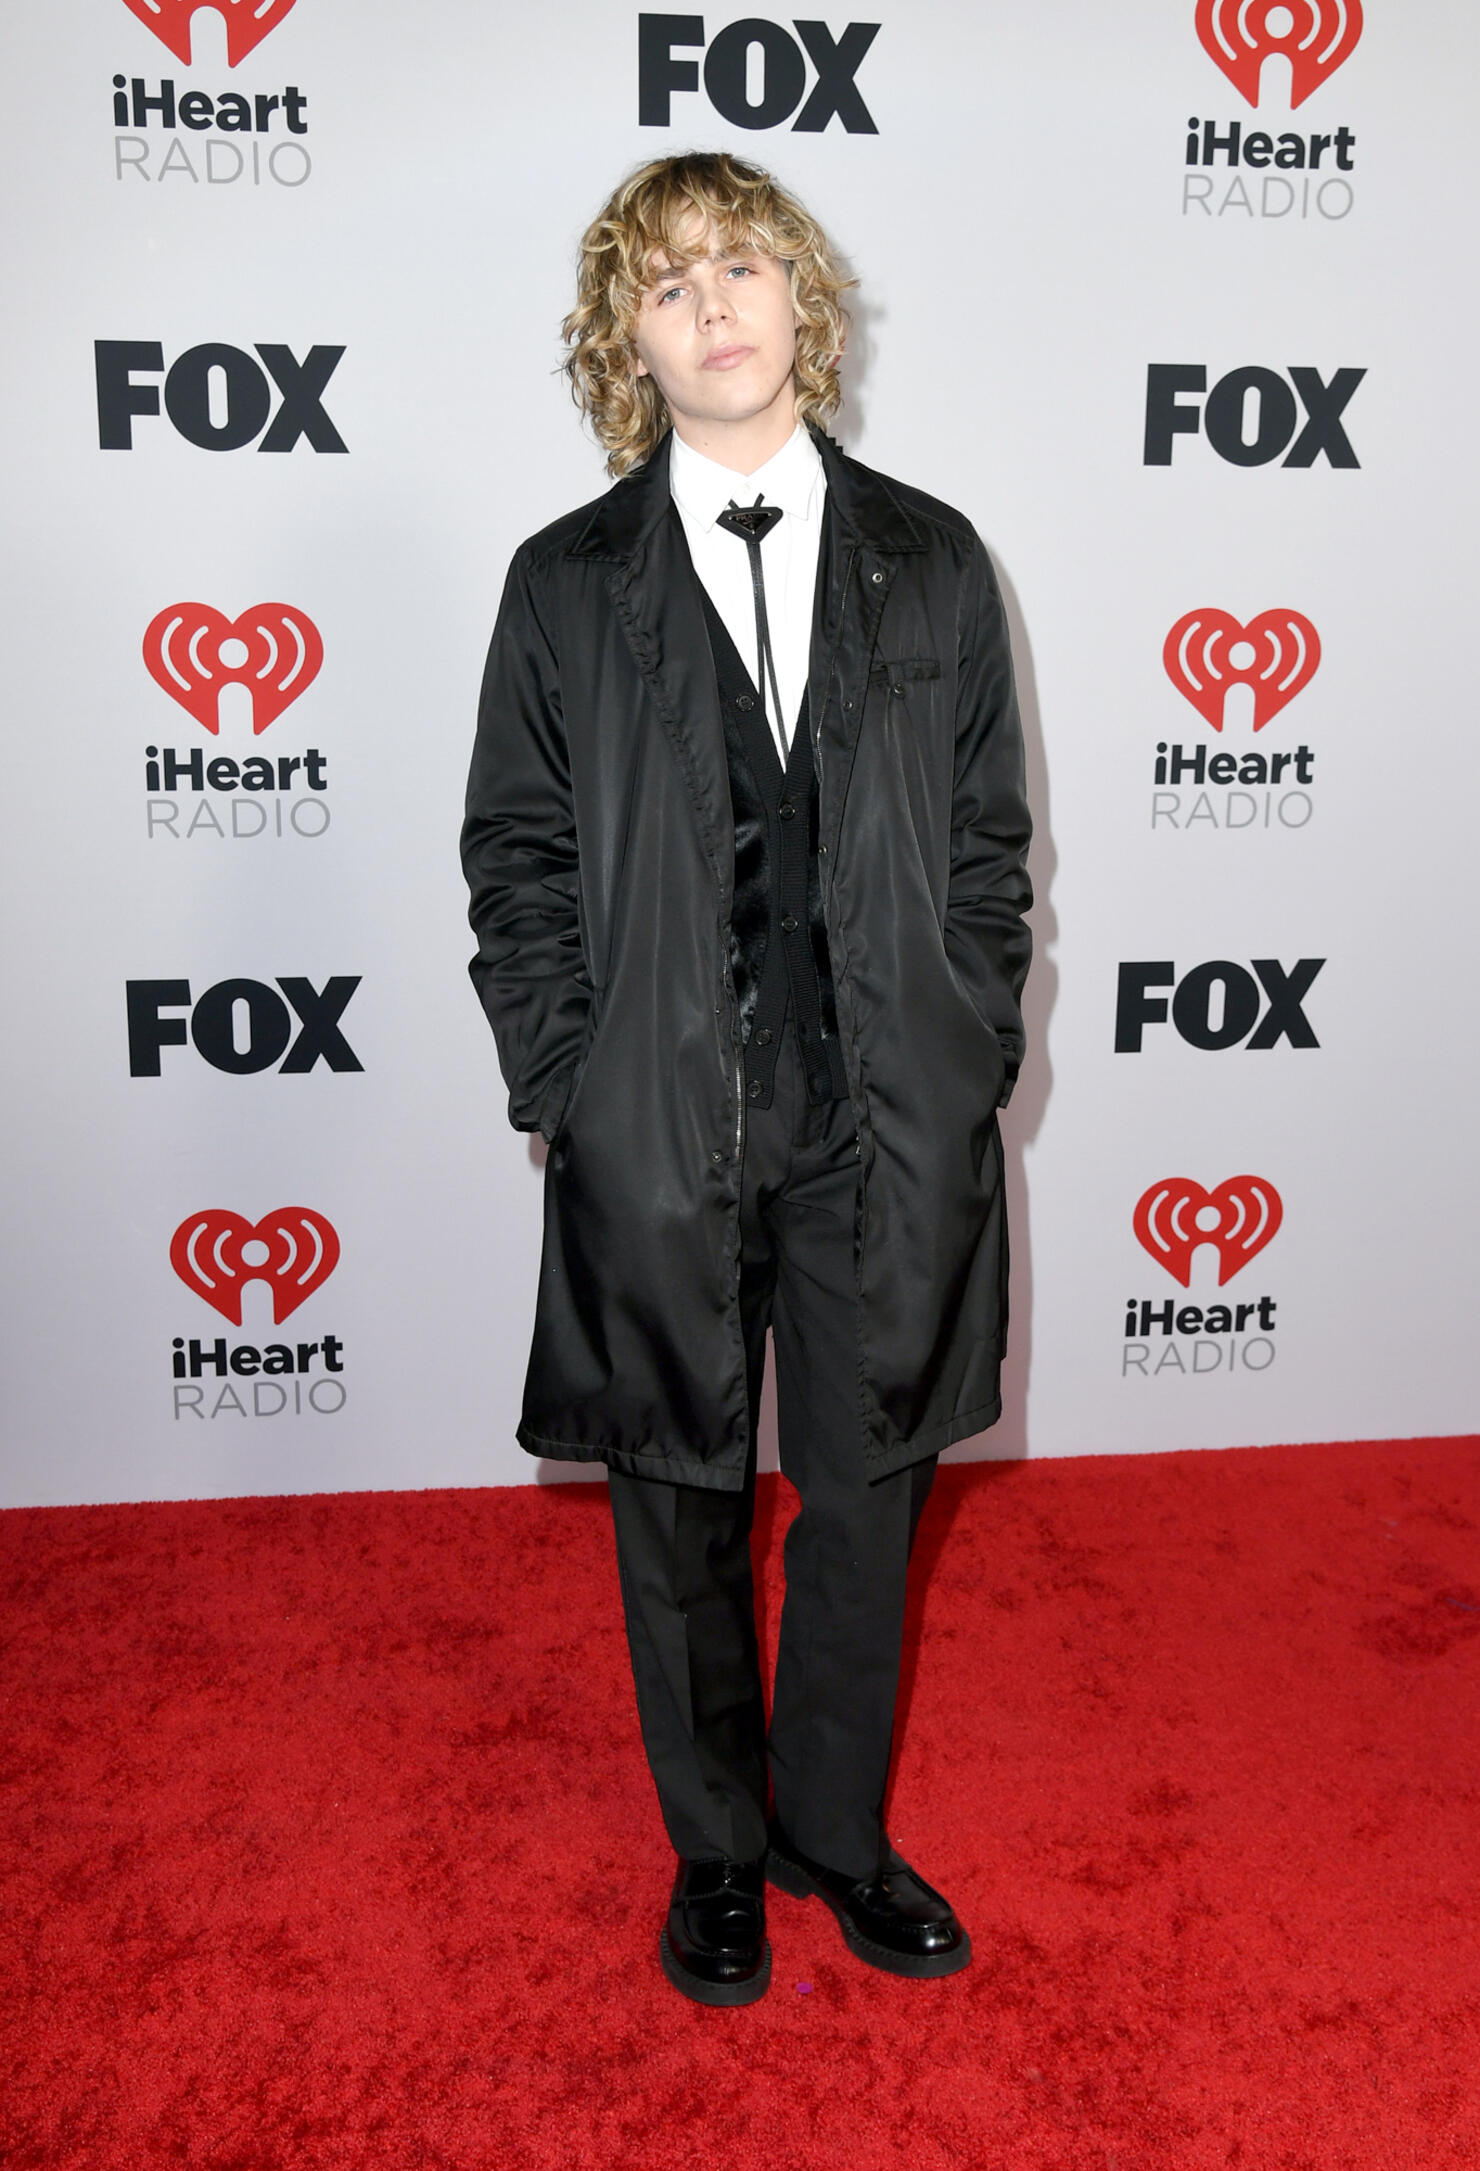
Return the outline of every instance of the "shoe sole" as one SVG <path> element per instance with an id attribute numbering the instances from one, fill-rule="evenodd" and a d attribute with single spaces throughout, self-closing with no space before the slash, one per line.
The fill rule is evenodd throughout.
<path id="1" fill-rule="evenodd" d="M 666 1926 L 660 1933 L 660 1958 L 663 1971 L 672 1985 L 689 1999 L 705 2005 L 719 2007 L 738 2007 L 758 2001 L 768 1990 L 772 1969 L 772 1956 L 769 1942 L 764 1943 L 762 1965 L 754 1976 L 730 1983 L 713 1982 L 685 1968 L 673 1952 Z"/>
<path id="2" fill-rule="evenodd" d="M 937 1979 L 961 1971 L 970 1964 L 972 1954 L 970 1938 L 963 1929 L 960 1944 L 944 1952 L 926 1955 L 902 1953 L 868 1938 L 857 1929 L 835 1897 L 798 1864 L 772 1850 L 766 1855 L 765 1872 L 768 1881 L 790 1896 L 801 1899 L 818 1898 L 832 1911 L 849 1950 L 862 1962 L 881 1971 L 916 1979 Z"/>

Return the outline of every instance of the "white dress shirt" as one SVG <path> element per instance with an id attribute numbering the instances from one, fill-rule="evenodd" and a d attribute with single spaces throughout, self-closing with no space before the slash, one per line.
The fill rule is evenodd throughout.
<path id="1" fill-rule="evenodd" d="M 807 683 L 813 624 L 814 598 L 826 486 L 821 460 L 810 434 L 800 423 L 787 443 L 755 473 L 745 477 L 697 452 L 673 432 L 671 443 L 670 490 L 682 520 L 694 567 L 764 700 L 783 767 Z M 743 508 L 754 504 L 758 494 L 784 514 L 761 543 L 767 614 L 782 716 L 773 716 L 757 650 L 755 609 L 748 548 L 743 538 L 715 525 L 732 500 Z"/>

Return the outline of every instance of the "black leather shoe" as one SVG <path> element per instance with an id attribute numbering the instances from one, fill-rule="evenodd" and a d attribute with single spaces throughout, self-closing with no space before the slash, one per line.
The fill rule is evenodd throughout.
<path id="1" fill-rule="evenodd" d="M 795 1897 L 819 1897 L 834 1912 L 849 1949 L 864 1963 L 891 1973 L 920 1978 L 944 1977 L 965 1968 L 971 1960 L 971 1942 L 945 1898 L 926 1884 L 891 1847 L 884 1867 L 872 1877 L 856 1881 L 803 1855 L 774 1823 L 770 1829 L 765 1873 L 774 1885 Z"/>
<path id="2" fill-rule="evenodd" d="M 710 2006 L 738 2006 L 757 2001 L 769 1987 L 772 1959 L 765 1933 L 764 1907 L 765 1859 L 748 1864 L 719 1860 L 688 1861 L 680 1859 L 665 1927 L 660 1935 L 660 1961 L 670 1982 L 687 1997 Z"/>

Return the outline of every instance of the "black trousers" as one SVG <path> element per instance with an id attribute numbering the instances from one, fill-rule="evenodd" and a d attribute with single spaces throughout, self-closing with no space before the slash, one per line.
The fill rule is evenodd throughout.
<path id="1" fill-rule="evenodd" d="M 873 1874 L 883 1857 L 882 1808 L 891 1751 L 909 1551 L 936 1470 L 934 1457 L 871 1484 L 864 1473 L 858 1406 L 858 1331 L 854 1246 L 859 1167 L 849 1102 L 808 1103 L 795 1037 L 787 1026 L 770 1109 L 749 1112 L 742 1179 L 740 1300 L 748 1363 L 751 1434 L 746 1486 L 738 1495 L 609 1472 L 623 1601 L 644 1743 L 671 1842 L 682 1857 L 755 1860 L 765 1849 L 768 1766 L 778 1819 L 797 1847 L 828 1866 L 859 1878 Z M 768 1325 L 775 1340 L 780 1464 L 802 1500 L 785 1542 L 786 1577 L 768 1756 L 749 1547 L 755 1488 L 756 1427 Z"/>

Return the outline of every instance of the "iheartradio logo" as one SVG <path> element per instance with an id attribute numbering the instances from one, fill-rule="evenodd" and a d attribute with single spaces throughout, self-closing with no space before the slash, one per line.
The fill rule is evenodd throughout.
<path id="1" fill-rule="evenodd" d="M 263 733 L 317 676 L 323 661 L 323 642 L 312 620 L 298 608 L 279 603 L 258 603 L 232 621 L 216 608 L 193 601 L 166 606 L 149 624 L 141 644 L 145 664 L 156 683 L 211 735 L 219 732 L 219 693 L 224 684 L 244 684 L 251 694 L 254 736 Z"/>
<path id="2" fill-rule="evenodd" d="M 174 1271 L 186 1286 L 235 1326 L 243 1324 L 243 1292 L 248 1281 L 264 1281 L 271 1292 L 274 1323 L 280 1325 L 329 1278 L 338 1262 L 341 1247 L 334 1227 L 323 1215 L 302 1206 L 276 1209 L 254 1224 L 228 1209 L 205 1209 L 189 1215 L 179 1226 L 171 1239 L 170 1258 Z"/>
<path id="3" fill-rule="evenodd" d="M 1201 1244 L 1213 1244 L 1219 1261 L 1218 1285 L 1222 1287 L 1245 1267 L 1274 1237 L 1282 1223 L 1283 1209 L 1279 1193 L 1262 1177 L 1242 1175 L 1228 1178 L 1210 1191 L 1187 1177 L 1166 1178 L 1152 1185 L 1138 1201 L 1133 1214 L 1134 1234 L 1147 1253 L 1185 1288 L 1190 1287 L 1194 1253 Z"/>
<path id="4" fill-rule="evenodd" d="M 208 0 L 213 11 L 225 19 L 228 65 L 233 69 L 275 29 L 294 5 L 296 0 Z M 205 0 L 124 0 L 124 5 L 187 67 L 192 59 L 192 19 Z"/>
<path id="5" fill-rule="evenodd" d="M 1189 611 L 1172 626 L 1163 645 L 1163 665 L 1172 683 L 1215 731 L 1222 731 L 1225 695 L 1231 685 L 1248 685 L 1253 691 L 1253 729 L 1257 732 L 1285 707 L 1313 678 L 1322 656 L 1317 628 L 1304 614 L 1285 608 L 1268 609 L 1244 624 L 1216 607 Z"/>
<path id="6" fill-rule="evenodd" d="M 1360 39 L 1364 22 L 1360 0 L 1288 0 L 1288 5 L 1269 0 L 1197 0 L 1195 27 L 1205 51 L 1250 105 L 1258 107 L 1263 62 L 1273 54 L 1286 54 L 1290 63 L 1292 109 L 1299 106 L 1347 59 Z"/>

